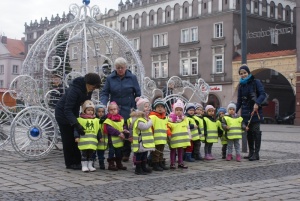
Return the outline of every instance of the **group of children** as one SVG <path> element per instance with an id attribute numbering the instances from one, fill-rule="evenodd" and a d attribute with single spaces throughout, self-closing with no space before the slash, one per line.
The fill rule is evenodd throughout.
<path id="1" fill-rule="evenodd" d="M 137 109 L 131 112 L 130 117 L 125 124 L 123 117 L 118 112 L 118 105 L 114 102 L 110 102 L 107 108 L 103 105 L 98 105 L 95 107 L 92 101 L 85 101 L 82 106 L 82 112 L 78 120 L 85 130 L 85 135 L 79 136 L 75 129 L 74 136 L 82 155 L 82 172 L 96 171 L 93 162 L 97 154 L 100 169 L 105 169 L 105 151 L 108 150 L 108 170 L 114 171 L 127 169 L 122 163 L 122 154 L 121 150 L 125 139 L 132 143 L 132 149 L 134 156 L 135 174 L 140 175 L 150 174 L 152 170 L 157 171 L 168 170 L 163 155 L 164 149 L 167 143 L 170 149 L 170 169 L 176 169 L 176 155 L 178 163 L 177 168 L 182 169 L 188 168 L 183 161 L 193 162 L 196 160 L 214 160 L 212 153 L 212 149 L 213 143 L 217 143 L 220 137 L 222 144 L 222 157 L 228 161 L 232 160 L 232 151 L 234 146 L 236 153 L 236 161 L 240 162 L 241 160 L 239 140 L 242 138 L 242 130 L 248 129 L 242 122 L 243 118 L 236 115 L 236 107 L 234 103 L 230 103 L 227 108 L 220 108 L 215 116 L 215 108 L 211 105 L 207 105 L 204 110 L 203 106 L 198 103 L 187 103 L 186 105 L 179 99 L 173 104 L 171 113 L 167 116 L 164 100 L 159 98 L 153 102 L 151 111 L 149 99 L 143 98 L 138 98 L 136 103 Z M 148 152 L 151 152 L 151 161 L 152 169 L 147 168 Z M 204 157 L 200 154 L 201 143 L 204 143 Z M 130 134 L 128 138 L 125 138 L 126 134 Z"/>

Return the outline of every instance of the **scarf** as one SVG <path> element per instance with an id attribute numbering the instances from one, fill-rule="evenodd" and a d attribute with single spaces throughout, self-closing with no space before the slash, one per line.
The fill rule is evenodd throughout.
<path id="1" fill-rule="evenodd" d="M 241 77 L 240 82 L 240 84 L 244 85 L 247 84 L 252 77 L 252 74 L 249 74 L 246 78 L 242 79 Z"/>
<path id="2" fill-rule="evenodd" d="M 110 114 L 107 114 L 107 118 L 112 120 L 113 121 L 122 121 L 120 120 L 124 118 L 119 114 L 114 115 Z"/>
<path id="3" fill-rule="evenodd" d="M 95 118 L 95 115 L 90 115 L 82 113 L 81 115 L 80 113 L 80 117 L 84 118 L 85 119 L 91 119 Z"/>

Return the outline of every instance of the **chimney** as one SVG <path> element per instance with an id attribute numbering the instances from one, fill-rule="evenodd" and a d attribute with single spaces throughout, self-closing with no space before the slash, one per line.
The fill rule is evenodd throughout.
<path id="1" fill-rule="evenodd" d="M 3 44 L 7 44 L 7 36 L 2 36 L 1 39 L 1 43 Z"/>

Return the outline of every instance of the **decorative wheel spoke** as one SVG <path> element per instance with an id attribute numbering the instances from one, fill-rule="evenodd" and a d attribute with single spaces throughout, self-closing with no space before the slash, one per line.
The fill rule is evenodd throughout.
<path id="1" fill-rule="evenodd" d="M 11 126 L 11 138 L 12 144 L 15 150 L 22 156 L 29 159 L 38 159 L 45 156 L 50 152 L 54 145 L 56 141 L 56 137 L 58 132 L 55 122 L 55 120 L 52 113 L 43 107 L 33 106 L 34 107 L 29 107 L 21 111 L 14 119 Z"/>

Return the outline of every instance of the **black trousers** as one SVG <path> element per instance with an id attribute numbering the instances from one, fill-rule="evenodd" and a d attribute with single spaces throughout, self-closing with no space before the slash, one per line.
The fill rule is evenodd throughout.
<path id="1" fill-rule="evenodd" d="M 61 124 L 58 123 L 59 128 L 60 130 L 63 146 L 63 150 L 65 163 L 66 167 L 68 167 L 74 164 L 81 164 L 81 153 L 79 149 L 78 150 L 78 145 L 75 141 L 74 134 L 74 129 L 71 125 L 67 125 Z"/>

